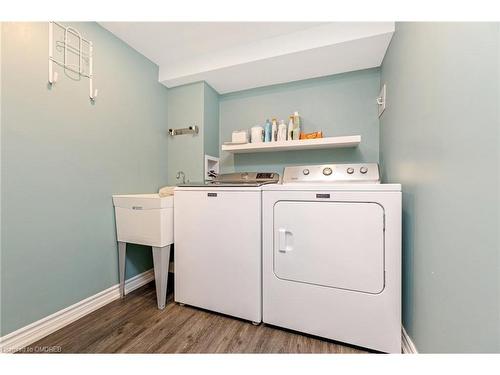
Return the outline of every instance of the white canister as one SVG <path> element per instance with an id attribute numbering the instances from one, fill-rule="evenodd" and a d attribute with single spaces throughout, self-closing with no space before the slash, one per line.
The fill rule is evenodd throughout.
<path id="1" fill-rule="evenodd" d="M 264 141 L 264 128 L 261 126 L 255 126 L 251 128 L 251 143 L 260 143 Z"/>
<path id="2" fill-rule="evenodd" d="M 247 143 L 248 141 L 248 132 L 245 130 L 238 130 L 232 132 L 232 142 L 235 143 Z"/>
<path id="3" fill-rule="evenodd" d="M 287 139 L 287 126 L 282 119 L 278 127 L 277 137 L 277 141 L 286 141 Z"/>

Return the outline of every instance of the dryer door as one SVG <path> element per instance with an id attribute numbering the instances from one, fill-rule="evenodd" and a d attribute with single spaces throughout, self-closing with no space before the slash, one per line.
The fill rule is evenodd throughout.
<path id="1" fill-rule="evenodd" d="M 376 294 L 384 289 L 384 208 L 377 203 L 353 202 L 280 201 L 274 205 L 274 273 L 279 279 Z"/>

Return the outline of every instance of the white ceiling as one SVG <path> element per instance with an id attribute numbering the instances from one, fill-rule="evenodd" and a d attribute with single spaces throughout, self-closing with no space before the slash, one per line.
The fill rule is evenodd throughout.
<path id="1" fill-rule="evenodd" d="M 380 65 L 394 30 L 394 23 L 389 22 L 371 23 L 264 22 L 101 22 L 101 25 L 158 65 L 160 69 L 159 80 L 169 88 L 197 81 L 205 80 L 220 93 L 224 93 L 268 85 L 368 68 Z"/>
<path id="2" fill-rule="evenodd" d="M 316 26 L 322 23 L 276 22 L 180 22 L 100 22 L 100 24 L 159 66 L 170 64 L 202 55 L 219 51 L 238 46 Z"/>

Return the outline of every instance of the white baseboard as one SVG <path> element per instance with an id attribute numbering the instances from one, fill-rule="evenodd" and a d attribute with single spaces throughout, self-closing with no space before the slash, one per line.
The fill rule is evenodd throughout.
<path id="1" fill-rule="evenodd" d="M 109 288 L 72 305 L 66 308 L 30 324 L 0 338 L 0 353 L 8 353 L 17 351 L 33 343 L 67 325 L 111 302 L 120 298 L 119 283 Z M 153 268 L 129 279 L 125 283 L 125 293 L 128 293 L 154 280 L 154 275 Z"/>
<path id="2" fill-rule="evenodd" d="M 402 353 L 405 354 L 418 354 L 418 352 L 415 345 L 403 326 L 402 327 Z"/>

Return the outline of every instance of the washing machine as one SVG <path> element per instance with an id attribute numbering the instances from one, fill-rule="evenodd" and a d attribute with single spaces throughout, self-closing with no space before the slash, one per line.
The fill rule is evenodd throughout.
<path id="1" fill-rule="evenodd" d="M 269 324 L 379 351 L 393 353 L 401 353 L 401 184 L 381 184 L 378 164 L 327 164 L 322 165 L 286 167 L 284 171 L 282 183 L 263 187 L 262 201 L 263 219 L 263 322 Z"/>
<path id="2" fill-rule="evenodd" d="M 251 321 L 256 324 L 262 322 L 262 259 L 261 246 L 262 214 L 261 210 L 262 186 L 279 182 L 278 173 L 256 172 L 243 172 L 218 175 L 214 180 L 198 183 L 189 183 L 176 187 L 174 194 L 174 222 L 175 268 L 174 297 L 176 302 L 213 311 Z"/>

